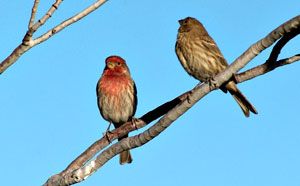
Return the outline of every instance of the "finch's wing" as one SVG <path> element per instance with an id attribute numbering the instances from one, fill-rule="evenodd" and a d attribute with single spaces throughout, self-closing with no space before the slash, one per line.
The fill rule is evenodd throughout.
<path id="1" fill-rule="evenodd" d="M 228 66 L 228 65 L 225 59 L 217 45 L 214 41 L 210 36 L 201 36 L 201 40 L 202 40 L 204 45 L 207 45 L 206 49 L 207 48 L 209 48 L 211 53 L 213 53 L 213 56 L 216 56 L 219 60 L 220 63 L 224 66 Z"/>
<path id="2" fill-rule="evenodd" d="M 138 102 L 137 95 L 137 90 L 136 85 L 134 81 L 131 82 L 133 82 L 134 94 L 134 102 L 133 106 L 134 104 L 133 111 L 133 116 L 134 116 L 136 111 Z"/>
<path id="3" fill-rule="evenodd" d="M 102 111 L 103 107 L 102 108 L 100 100 L 101 96 L 101 92 L 100 85 L 101 79 L 102 77 L 98 80 L 96 88 L 97 102 L 98 108 L 102 117 L 105 118 Z"/>
<path id="4" fill-rule="evenodd" d="M 228 64 L 225 59 L 217 45 L 211 37 L 207 35 L 208 36 L 203 36 L 201 37 L 201 41 L 203 41 L 203 44 L 206 45 L 206 48 L 209 48 L 211 53 L 213 53 L 211 54 L 217 58 L 220 63 L 225 69 L 228 65 Z M 227 93 L 227 89 L 222 85 L 220 88 L 224 93 Z"/>
<path id="5" fill-rule="evenodd" d="M 180 62 L 183 67 L 188 73 L 188 74 L 192 76 L 192 73 L 188 70 L 190 69 L 186 67 L 188 66 L 187 63 L 188 63 L 185 56 L 184 57 L 184 52 L 182 52 L 182 49 L 180 43 L 176 42 L 175 48 L 176 54 Z"/>
<path id="6" fill-rule="evenodd" d="M 100 108 L 100 80 L 102 79 L 99 79 L 96 86 L 96 90 L 97 100 L 97 104 L 100 111 L 101 106 Z"/>

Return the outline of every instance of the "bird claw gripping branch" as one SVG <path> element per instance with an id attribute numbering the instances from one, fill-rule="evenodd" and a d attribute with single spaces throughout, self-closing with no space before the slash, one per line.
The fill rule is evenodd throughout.
<path id="1" fill-rule="evenodd" d="M 216 89 L 217 87 L 217 83 L 214 78 L 215 77 L 210 77 L 206 79 L 205 83 L 208 83 L 209 85 L 210 91 Z"/>
<path id="2" fill-rule="evenodd" d="M 136 131 L 137 130 L 138 130 L 137 124 L 138 120 L 137 118 L 133 117 L 132 116 L 131 123 Z"/>
<path id="3" fill-rule="evenodd" d="M 105 137 L 110 144 L 111 142 L 111 137 L 110 137 L 113 133 L 111 131 L 107 130 L 103 135 L 104 137 L 105 135 Z"/>

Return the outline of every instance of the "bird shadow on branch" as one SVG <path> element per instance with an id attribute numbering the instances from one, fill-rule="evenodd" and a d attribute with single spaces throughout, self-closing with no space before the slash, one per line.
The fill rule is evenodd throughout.
<path id="1" fill-rule="evenodd" d="M 282 48 L 292 39 L 300 33 L 300 16 L 297 16 L 281 25 L 274 30 L 265 37 L 252 45 L 240 56 L 224 71 L 215 76 L 215 86 L 211 87 L 205 83 L 200 83 L 191 90 L 184 93 L 170 101 L 163 104 L 142 116 L 138 119 L 125 123 L 121 127 L 111 131 L 108 137 L 103 137 L 93 144 L 73 161 L 66 169 L 48 179 L 44 186 L 62 186 L 71 185 L 83 181 L 104 165 L 105 163 L 118 154 L 123 151 L 139 147 L 145 144 L 157 136 L 174 122 L 178 118 L 183 114 L 197 102 L 206 95 L 212 91 L 217 89 L 223 84 L 233 78 L 237 83 L 241 83 L 267 73 L 277 68 L 300 60 L 300 55 L 298 54 L 284 59 L 278 60 L 278 57 Z M 264 50 L 274 44 L 278 39 L 278 41 L 274 46 L 269 58 L 264 64 L 259 65 L 244 72 L 237 74 L 238 71 L 244 67 L 255 57 Z M 137 129 L 142 128 L 160 117 L 158 121 L 146 130 L 136 135 L 124 139 L 114 144 L 109 143 Z"/>

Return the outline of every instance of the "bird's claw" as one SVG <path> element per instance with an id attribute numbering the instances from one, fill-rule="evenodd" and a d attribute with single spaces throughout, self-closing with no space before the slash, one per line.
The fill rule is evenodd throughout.
<path id="1" fill-rule="evenodd" d="M 132 117 L 131 122 L 135 130 L 138 130 L 137 124 L 135 124 L 139 121 L 137 120 L 139 119 Z"/>
<path id="2" fill-rule="evenodd" d="M 105 136 L 105 137 L 109 143 L 111 143 L 110 136 L 110 135 L 114 134 L 110 131 L 108 129 L 104 134 L 103 132 L 103 136 Z"/>
<path id="3" fill-rule="evenodd" d="M 212 90 L 216 89 L 217 85 L 217 83 L 215 79 L 213 78 L 215 77 L 209 77 L 211 78 L 207 78 L 206 81 L 209 85 L 210 90 Z"/>

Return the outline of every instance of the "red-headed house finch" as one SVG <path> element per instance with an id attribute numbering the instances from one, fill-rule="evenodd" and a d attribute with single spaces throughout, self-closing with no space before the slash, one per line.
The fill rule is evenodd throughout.
<path id="1" fill-rule="evenodd" d="M 177 40 L 175 48 L 177 56 L 181 64 L 188 74 L 199 80 L 203 82 L 211 81 L 214 76 L 221 72 L 225 70 L 228 65 L 226 61 L 218 47 L 214 41 L 210 36 L 202 24 L 196 19 L 191 17 L 186 18 L 179 21 L 180 26 L 178 30 Z M 239 105 L 247 118 L 249 115 L 249 111 L 256 114 L 258 113 L 254 107 L 239 90 L 236 85 L 234 81 L 230 81 L 219 88 L 224 92 L 227 93 L 228 90 Z"/>
<path id="2" fill-rule="evenodd" d="M 129 69 L 126 64 L 125 60 L 118 56 L 109 56 L 105 61 L 106 65 L 104 69 L 103 73 L 98 82 L 96 90 L 97 94 L 97 99 L 98 107 L 103 118 L 114 125 L 115 129 L 119 127 L 126 122 L 132 119 L 135 113 L 137 104 L 137 93 L 134 81 L 131 77 Z M 130 163 L 132 162 L 132 158 L 129 151 L 124 151 L 120 153 L 120 164 Z M 127 135 L 118 139 L 119 141 L 129 136 Z"/>

